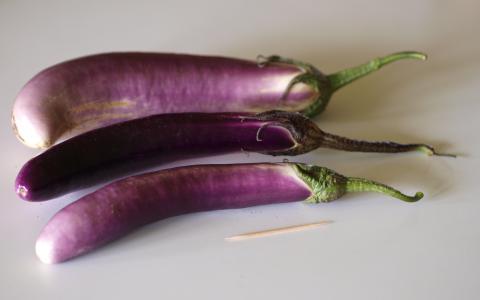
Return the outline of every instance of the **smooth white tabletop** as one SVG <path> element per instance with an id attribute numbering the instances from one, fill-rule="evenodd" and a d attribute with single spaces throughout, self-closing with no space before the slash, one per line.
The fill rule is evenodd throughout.
<path id="1" fill-rule="evenodd" d="M 343 299 L 476 299 L 480 292 L 480 206 L 478 176 L 480 145 L 479 137 L 480 87 L 480 5 L 478 1 L 234 1 L 75 1 L 17 1 L 1 0 L 0 5 L 0 139 L 1 143 L 0 260 L 0 299 Z M 421 50 L 429 54 L 429 60 L 397 62 L 335 94 L 327 111 L 316 120 L 323 130 L 355 138 L 430 143 L 441 151 L 462 154 L 458 159 L 427 157 L 419 153 L 391 155 L 346 153 L 326 149 L 289 159 L 328 166 L 346 175 L 371 178 L 392 185 L 407 193 L 423 191 L 427 196 L 419 203 L 409 204 L 373 193 L 353 194 L 333 203 L 314 206 L 298 203 L 187 215 L 155 223 L 99 250 L 63 264 L 43 265 L 34 254 L 34 241 L 45 223 L 59 209 L 89 191 L 83 191 L 45 203 L 26 203 L 17 198 L 13 190 L 13 181 L 21 165 L 39 152 L 25 147 L 16 140 L 10 127 L 10 113 L 16 93 L 37 72 L 54 63 L 92 53 L 127 50 L 213 54 L 254 59 L 257 54 L 279 54 L 309 62 L 327 73 L 364 62 L 374 57 L 401 50 Z M 224 237 L 244 232 L 311 222 L 332 219 L 334 224 L 313 230 L 233 243 L 224 241 Z M 280 161 L 284 158 L 239 154 L 176 163 L 167 166 L 201 163 Z"/>

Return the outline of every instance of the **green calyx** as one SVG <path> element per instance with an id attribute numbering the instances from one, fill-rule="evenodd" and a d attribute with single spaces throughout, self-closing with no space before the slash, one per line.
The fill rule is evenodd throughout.
<path id="1" fill-rule="evenodd" d="M 292 163 L 292 167 L 300 178 L 308 185 L 312 192 L 312 195 L 304 202 L 311 203 L 329 202 L 339 198 L 349 192 L 378 192 L 401 200 L 407 202 L 415 202 L 419 200 L 423 197 L 423 193 L 419 192 L 412 196 L 408 196 L 393 188 L 386 185 L 369 180 L 360 178 L 346 177 L 324 167 L 315 166 L 298 163 Z"/>
<path id="2" fill-rule="evenodd" d="M 326 76 L 310 64 L 296 60 L 282 57 L 277 55 L 267 57 L 261 56 L 257 57 L 258 66 L 262 67 L 270 63 L 282 63 L 296 66 L 303 72 L 292 79 L 288 85 L 282 98 L 285 98 L 295 84 L 302 83 L 308 85 L 317 95 L 312 104 L 302 112 L 306 116 L 311 117 L 315 116 L 324 111 L 333 93 L 344 86 L 381 68 L 386 65 L 399 60 L 406 59 L 413 59 L 426 60 L 427 56 L 424 53 L 412 51 L 404 51 L 395 53 L 374 59 L 364 64 L 343 70 Z"/>
<path id="3" fill-rule="evenodd" d="M 282 100 L 286 98 L 293 87 L 297 84 L 301 83 L 310 87 L 317 96 L 309 107 L 301 112 L 308 117 L 315 116 L 324 110 L 331 96 L 332 92 L 331 86 L 328 78 L 317 69 L 313 65 L 296 60 L 275 55 L 266 57 L 259 55 L 257 58 L 257 63 L 260 68 L 270 63 L 281 63 L 298 67 L 302 72 L 302 73 L 293 78 L 289 83 L 282 97 Z"/>
<path id="4" fill-rule="evenodd" d="M 304 202 L 311 203 L 329 202 L 339 198 L 347 192 L 347 185 L 346 187 L 347 178 L 327 168 L 316 166 L 297 163 L 292 164 L 292 165 L 298 176 L 309 186 L 312 191 L 312 195 Z"/>

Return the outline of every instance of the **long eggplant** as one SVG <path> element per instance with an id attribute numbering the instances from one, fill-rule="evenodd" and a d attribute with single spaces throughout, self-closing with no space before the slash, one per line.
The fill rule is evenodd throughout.
<path id="1" fill-rule="evenodd" d="M 21 168 L 15 183 L 15 190 L 21 198 L 31 201 L 43 201 L 85 187 L 141 169 L 180 159 L 243 151 L 261 153 L 269 155 L 287 155 L 291 156 L 306 153 L 320 147 L 351 151 L 392 153 L 396 152 L 421 151 L 431 155 L 441 155 L 430 146 L 423 144 L 401 144 L 390 142 L 370 142 L 354 140 L 327 133 L 319 129 L 315 123 L 299 113 L 273 111 L 257 114 L 217 113 L 191 113 L 156 115 L 112 125 L 87 132 L 56 145 L 30 160 Z"/>
<path id="2" fill-rule="evenodd" d="M 260 205 L 300 201 L 304 200 L 311 203 L 328 202 L 342 197 L 345 193 L 369 191 L 383 193 L 407 202 L 416 202 L 424 196 L 420 191 L 413 196 L 408 196 L 388 186 L 365 179 L 346 177 L 326 168 L 296 163 L 261 163 L 259 164 L 213 165 L 201 165 L 177 168 L 131 177 L 110 184 L 76 201 L 59 211 L 48 223 L 39 235 L 36 244 L 36 254 L 41 261 L 48 264 L 62 262 L 95 249 L 130 232 L 143 225 L 178 215 L 203 211 L 238 208 Z"/>
<path id="3" fill-rule="evenodd" d="M 255 113 L 272 110 L 298 111 L 310 116 L 318 114 L 324 110 L 332 94 L 341 87 L 380 68 L 388 63 L 405 58 L 425 59 L 426 55 L 416 52 L 400 52 L 373 60 L 365 64 L 326 76 L 309 64 L 277 56 L 261 57 L 258 62 L 224 57 L 153 53 L 111 53 L 88 56 L 68 61 L 52 66 L 33 77 L 20 91 L 13 107 L 12 124 L 18 138 L 26 145 L 38 148 L 48 148 L 57 141 L 93 129 L 120 122 L 155 114 L 189 112 L 246 112 Z"/>

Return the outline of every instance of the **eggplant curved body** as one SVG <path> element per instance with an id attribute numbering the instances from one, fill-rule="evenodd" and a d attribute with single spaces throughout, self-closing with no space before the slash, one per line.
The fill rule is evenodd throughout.
<path id="1" fill-rule="evenodd" d="M 37 74 L 21 89 L 14 103 L 12 118 L 12 126 L 18 138 L 27 146 L 38 148 L 47 148 L 59 141 L 90 130 L 133 119 L 156 114 L 192 112 L 230 112 L 255 113 L 272 110 L 301 112 L 308 116 L 314 116 L 323 111 L 328 103 L 332 93 L 351 82 L 381 68 L 388 63 L 405 58 L 425 59 L 426 55 L 416 52 L 401 52 L 374 59 L 364 64 L 329 75 L 325 75 L 310 64 L 277 56 L 265 57 L 265 61 L 257 62 L 225 57 L 156 53 L 127 52 L 99 54 L 67 61 L 53 66 Z"/>
<path id="2" fill-rule="evenodd" d="M 253 61 L 219 57 L 152 53 L 109 53 L 84 57 L 58 64 L 41 72 L 29 81 L 18 94 L 13 110 L 12 121 L 18 137 L 27 145 L 38 148 L 47 148 L 59 139 L 93 129 L 128 120 L 155 114 L 190 112 L 259 112 L 274 109 L 290 111 L 300 111 L 306 108 L 315 100 L 317 93 L 305 84 L 296 85 L 284 100 L 282 96 L 291 80 L 301 73 L 300 69 L 292 65 L 270 64 L 261 68 Z"/>
<path id="3" fill-rule="evenodd" d="M 400 144 L 389 142 L 375 142 L 357 141 L 323 132 L 310 120 L 301 114 L 277 111 L 272 111 L 259 114 L 221 113 L 193 113 L 156 115 L 112 125 L 87 132 L 56 145 L 30 160 L 19 171 L 15 183 L 15 191 L 23 199 L 30 201 L 43 201 L 86 187 L 164 163 L 189 158 L 237 152 L 256 152 L 269 155 L 285 155 L 292 156 L 306 153 L 320 147 L 351 151 L 376 152 L 402 152 L 418 150 L 430 151 L 435 154 L 432 147 L 421 144 Z"/>
<path id="4" fill-rule="evenodd" d="M 259 152 L 274 154 L 292 150 L 301 153 L 305 151 L 298 146 L 290 126 L 294 126 L 291 120 L 282 120 L 275 116 L 265 119 L 246 114 L 221 113 L 215 114 L 193 113 L 189 114 L 171 114 L 151 116 L 101 128 L 82 134 L 56 145 L 30 160 L 21 168 L 15 182 L 15 190 L 21 198 L 31 201 L 43 201 L 85 187 L 141 169 L 180 159 L 243 151 Z M 309 120 L 299 114 L 287 115 L 313 125 Z"/>
<path id="5" fill-rule="evenodd" d="M 240 208 L 258 205 L 273 204 L 306 200 L 313 203 L 334 201 L 348 192 L 373 191 L 384 193 L 408 202 L 418 201 L 424 194 L 418 193 L 411 198 L 387 186 L 363 179 L 345 177 L 326 168 L 296 163 L 260 163 L 258 164 L 212 165 L 200 165 L 176 168 L 130 177 L 110 184 L 72 203 L 61 210 L 49 221 L 40 234 L 36 243 L 36 254 L 43 263 L 58 263 L 90 251 L 124 235 L 143 225 L 178 215 L 203 211 Z"/>
<path id="6" fill-rule="evenodd" d="M 128 178 L 109 185 L 69 205 L 56 214 L 43 230 L 36 244 L 37 255 L 44 263 L 57 263 L 91 250 L 124 235 L 134 229 L 152 222 L 181 214 L 212 210 L 305 200 L 311 193 L 307 185 L 295 177 L 292 169 L 281 165 L 269 164 L 257 164 L 259 165 L 229 166 L 212 165 L 208 166 L 193 166 L 167 170 Z"/>

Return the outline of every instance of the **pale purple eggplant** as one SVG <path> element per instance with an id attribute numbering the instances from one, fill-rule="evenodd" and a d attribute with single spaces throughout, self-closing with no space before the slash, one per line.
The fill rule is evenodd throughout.
<path id="1" fill-rule="evenodd" d="M 89 56 L 72 60 L 55 65 L 34 76 L 20 91 L 13 106 L 12 123 L 17 137 L 26 145 L 38 148 L 48 148 L 59 140 L 111 124 L 155 114 L 190 112 L 245 112 L 256 113 L 271 110 L 297 111 L 312 116 L 323 111 L 334 91 L 354 80 L 374 71 L 391 62 L 406 58 L 425 59 L 426 55 L 416 52 L 401 52 L 372 60 L 365 64 L 326 76 L 309 64 L 276 56 L 261 58 L 258 62 L 222 57 L 151 53 L 112 53 Z"/>
<path id="2" fill-rule="evenodd" d="M 81 188 L 86 187 L 148 167 L 187 158 L 244 151 L 261 153 L 271 155 L 299 155 L 321 147 L 350 151 L 373 152 L 395 152 L 422 151 L 432 155 L 438 155 L 431 146 L 423 144 L 401 144 L 390 142 L 373 142 L 359 141 L 333 135 L 320 130 L 311 120 L 299 113 L 273 111 L 257 114 L 219 113 L 190 113 L 157 115 L 129 121 L 97 129 L 77 136 L 54 146 L 26 163 L 19 172 L 15 184 L 15 190 L 21 198 L 31 201 L 43 201 Z"/>
<path id="3" fill-rule="evenodd" d="M 243 208 L 251 206 L 300 201 L 304 200 L 311 203 L 328 202 L 342 197 L 345 193 L 367 191 L 380 192 L 408 202 L 416 202 L 424 196 L 420 191 L 413 196 L 407 196 L 388 186 L 365 179 L 342 176 L 327 168 L 296 163 L 260 163 L 258 164 L 212 165 L 200 165 L 176 168 L 130 177 L 110 184 L 76 201 L 59 211 L 48 223 L 41 233 L 36 243 L 36 254 L 41 261 L 48 264 L 61 262 L 88 252 L 124 235 L 143 225 L 182 214 L 223 209 Z"/>

